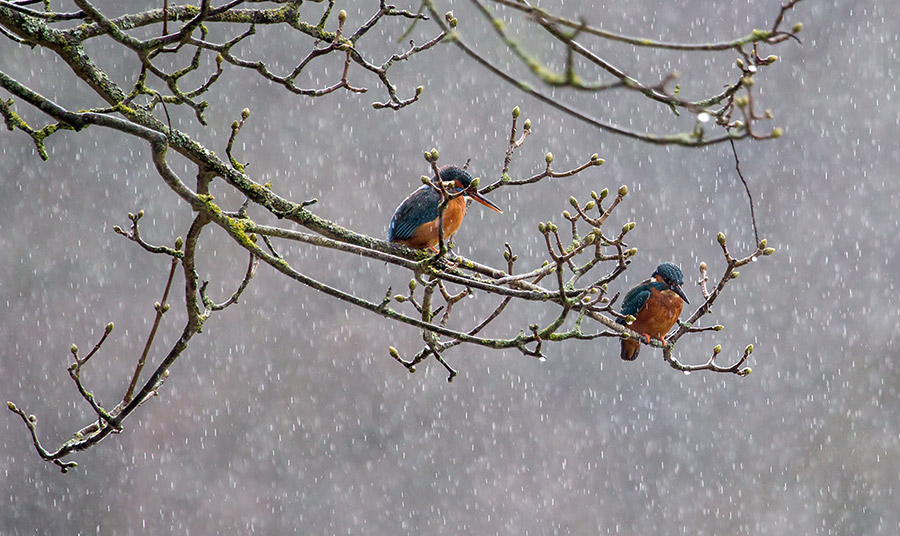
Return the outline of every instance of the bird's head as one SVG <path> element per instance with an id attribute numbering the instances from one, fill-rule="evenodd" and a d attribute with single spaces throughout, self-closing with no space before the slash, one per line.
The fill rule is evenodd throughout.
<path id="1" fill-rule="evenodd" d="M 467 171 L 455 166 L 445 166 L 440 171 L 440 181 L 452 183 L 451 191 L 460 191 L 464 190 L 470 186 L 474 179 Z M 501 209 L 490 201 L 485 198 L 474 188 L 465 195 L 499 213 L 503 213 Z"/>
<path id="2" fill-rule="evenodd" d="M 665 262 L 660 264 L 651 276 L 652 279 L 665 285 L 670 290 L 676 293 L 686 303 L 690 303 L 682 288 L 683 284 L 683 274 L 680 268 L 674 263 Z"/>

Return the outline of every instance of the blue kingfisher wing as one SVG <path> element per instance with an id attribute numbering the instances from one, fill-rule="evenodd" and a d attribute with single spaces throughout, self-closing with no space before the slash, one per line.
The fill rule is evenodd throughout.
<path id="1" fill-rule="evenodd" d="M 390 241 L 410 239 L 420 225 L 433 221 L 439 216 L 440 194 L 428 185 L 424 185 L 407 197 L 397 208 L 390 222 L 388 237 Z"/>
<path id="2" fill-rule="evenodd" d="M 651 282 L 648 280 L 632 288 L 624 297 L 621 312 L 624 315 L 628 315 L 637 316 L 637 314 L 647 301 L 651 294 Z M 623 325 L 626 324 L 625 320 L 617 317 L 616 322 Z"/>

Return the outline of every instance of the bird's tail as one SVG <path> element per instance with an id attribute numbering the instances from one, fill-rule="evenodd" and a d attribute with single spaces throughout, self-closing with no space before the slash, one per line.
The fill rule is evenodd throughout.
<path id="1" fill-rule="evenodd" d="M 639 353 L 641 344 L 638 342 L 633 340 L 623 339 L 621 343 L 621 351 L 620 356 L 622 360 L 632 361 L 636 359 Z"/>

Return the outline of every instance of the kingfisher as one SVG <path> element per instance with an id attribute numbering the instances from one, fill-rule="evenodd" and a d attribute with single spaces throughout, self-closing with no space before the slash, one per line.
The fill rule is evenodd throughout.
<path id="1" fill-rule="evenodd" d="M 682 288 L 683 276 L 681 269 L 675 263 L 665 262 L 659 265 L 649 279 L 632 288 L 624 297 L 621 314 L 634 316 L 635 320 L 628 326 L 633 330 L 643 335 L 649 344 L 651 336 L 667 344 L 665 336 L 674 325 L 682 311 L 683 303 L 690 303 Z M 621 359 L 626 360 L 635 360 L 640 350 L 640 342 L 630 339 L 621 339 Z M 616 322 L 625 326 L 625 318 L 618 318 Z"/>
<path id="2" fill-rule="evenodd" d="M 389 241 L 418 249 L 429 248 L 438 252 L 439 236 L 438 228 L 439 216 L 439 209 L 442 199 L 441 193 L 431 184 L 425 184 L 407 197 L 397 208 L 390 222 L 388 237 Z M 466 213 L 467 199 L 471 198 L 497 212 L 502 213 L 500 208 L 482 196 L 475 190 L 451 199 L 447 204 L 443 213 L 443 236 L 446 241 L 458 230 Z M 439 170 L 440 180 L 444 183 L 447 194 L 456 194 L 468 188 L 474 179 L 467 171 L 455 166 L 445 166 Z"/>

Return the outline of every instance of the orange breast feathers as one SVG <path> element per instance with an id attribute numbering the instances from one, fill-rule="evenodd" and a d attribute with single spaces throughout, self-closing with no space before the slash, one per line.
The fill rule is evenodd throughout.
<path id="1" fill-rule="evenodd" d="M 443 230 L 444 240 L 448 241 L 450 238 L 460 227 L 466 212 L 466 201 L 463 195 L 451 200 L 447 205 L 443 213 Z M 428 247 L 436 250 L 439 243 L 438 228 L 439 217 L 434 220 L 423 224 L 419 226 L 410 238 L 401 242 L 413 248 L 423 248 Z"/>
<path id="2" fill-rule="evenodd" d="M 651 288 L 651 294 L 644 306 L 638 313 L 635 320 L 629 327 L 639 333 L 644 333 L 661 340 L 674 325 L 682 310 L 683 301 L 676 293 L 670 290 L 661 291 L 655 288 Z"/>

